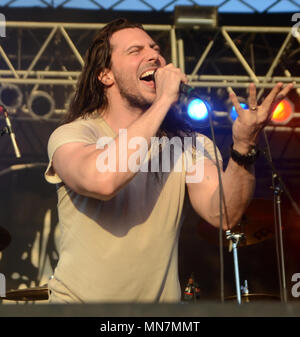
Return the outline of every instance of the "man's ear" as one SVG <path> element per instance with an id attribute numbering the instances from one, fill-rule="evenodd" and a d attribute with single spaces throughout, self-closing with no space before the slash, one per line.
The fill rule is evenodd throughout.
<path id="1" fill-rule="evenodd" d="M 105 69 L 105 70 L 101 72 L 98 76 L 98 80 L 104 84 L 106 86 L 111 86 L 114 82 L 114 78 L 111 70 L 109 69 Z"/>

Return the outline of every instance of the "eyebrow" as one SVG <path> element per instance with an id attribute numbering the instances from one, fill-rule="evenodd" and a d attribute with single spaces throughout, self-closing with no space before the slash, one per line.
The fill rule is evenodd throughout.
<path id="1" fill-rule="evenodd" d="M 144 48 L 144 45 L 140 45 L 136 44 L 137 45 L 132 45 L 125 50 L 125 52 L 131 51 L 130 50 L 135 48 L 142 49 Z M 160 52 L 160 46 L 156 43 L 151 43 L 149 46 L 152 48 L 158 47 L 158 48 Z"/>

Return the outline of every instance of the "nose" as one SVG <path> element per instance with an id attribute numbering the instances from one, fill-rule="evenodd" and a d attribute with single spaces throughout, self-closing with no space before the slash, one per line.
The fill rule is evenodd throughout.
<path id="1" fill-rule="evenodd" d="M 161 64 L 162 62 L 163 57 L 160 55 L 159 51 L 152 48 L 148 48 L 146 56 L 146 60 L 149 62 L 155 62 L 157 64 Z"/>

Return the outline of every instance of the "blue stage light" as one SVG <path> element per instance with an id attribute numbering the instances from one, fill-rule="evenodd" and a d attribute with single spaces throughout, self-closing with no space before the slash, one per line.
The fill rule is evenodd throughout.
<path id="1" fill-rule="evenodd" d="M 238 116 L 238 114 L 234 106 L 233 105 L 230 111 L 230 116 L 233 122 Z M 240 106 L 244 109 L 248 109 L 248 107 L 249 109 L 248 104 L 242 102 L 241 104 L 240 102 Z"/>
<path id="2" fill-rule="evenodd" d="M 209 110 L 209 108 L 206 102 L 199 98 L 194 98 L 196 99 L 192 99 L 188 104 L 187 111 L 188 115 L 192 120 L 197 121 L 205 120 L 208 116 Z"/>

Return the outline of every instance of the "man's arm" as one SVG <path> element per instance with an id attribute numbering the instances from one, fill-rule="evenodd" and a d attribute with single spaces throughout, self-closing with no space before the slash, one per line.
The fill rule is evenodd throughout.
<path id="1" fill-rule="evenodd" d="M 97 159 L 106 149 L 97 149 L 95 144 L 87 145 L 83 143 L 70 143 L 60 146 L 55 152 L 53 156 L 53 167 L 58 175 L 66 185 L 79 194 L 103 200 L 107 200 L 111 198 L 135 176 L 136 172 L 130 170 L 128 166 L 119 171 L 119 153 L 126 145 L 127 149 L 127 158 L 125 158 L 125 165 L 128 165 L 129 159 L 136 149 L 128 149 L 128 143 L 135 137 L 142 137 L 147 143 L 148 149 L 151 144 L 151 137 L 155 136 L 164 118 L 170 107 L 178 98 L 178 89 L 181 81 L 186 82 L 186 76 L 177 68 L 170 64 L 156 70 L 156 98 L 152 106 L 127 128 L 127 144 L 120 144 L 120 138 L 117 136 L 114 143 L 115 147 L 116 172 L 109 170 L 101 173 L 97 168 Z M 143 162 L 143 158 L 141 158 L 141 165 Z M 147 155 L 147 151 L 145 151 L 145 156 Z"/>
<path id="2" fill-rule="evenodd" d="M 230 159 L 224 173 L 222 169 L 222 163 L 220 162 L 222 182 L 224 194 L 223 197 L 223 225 L 224 229 L 231 227 L 239 221 L 248 205 L 252 197 L 255 185 L 255 179 L 253 166 L 248 170 L 240 166 L 231 159 Z M 208 159 L 204 159 L 204 173 L 203 180 L 198 183 L 188 183 L 187 186 L 191 203 L 195 211 L 209 223 L 216 227 L 218 227 L 220 223 L 219 190 L 219 179 L 216 164 Z M 226 205 L 226 215 L 224 210 Z"/>
<path id="3" fill-rule="evenodd" d="M 236 95 L 232 92 L 230 97 L 238 113 L 238 117 L 233 125 L 233 149 L 240 153 L 241 155 L 245 155 L 257 144 L 259 135 L 261 131 L 271 118 L 273 108 L 278 102 L 284 98 L 292 87 L 291 83 L 281 90 L 283 84 L 279 83 L 272 90 L 260 106 L 257 106 L 256 99 L 256 89 L 254 84 L 250 85 L 248 102 L 250 107 L 249 110 L 243 110 L 239 104 Z M 222 182 L 224 195 L 223 206 L 223 223 L 224 229 L 235 226 L 242 216 L 252 197 L 255 185 L 254 166 L 247 167 L 237 164 L 231 157 L 224 173 L 222 173 Z M 211 160 L 204 159 L 204 176 L 202 182 L 198 183 L 187 183 L 189 196 L 193 207 L 197 213 L 214 226 L 218 227 L 220 215 L 219 208 L 219 187 L 217 167 Z"/>

